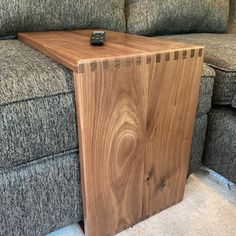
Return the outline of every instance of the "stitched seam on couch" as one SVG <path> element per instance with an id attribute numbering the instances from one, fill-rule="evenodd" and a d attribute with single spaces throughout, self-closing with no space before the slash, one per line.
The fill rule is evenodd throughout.
<path id="1" fill-rule="evenodd" d="M 25 99 L 12 101 L 7 103 L 6 102 L 4 103 L 0 103 L 0 107 L 2 107 L 18 103 L 26 102 L 31 101 L 47 98 L 53 97 L 66 95 L 70 94 L 73 95 L 74 93 L 74 91 L 67 91 L 69 92 L 57 93 L 44 96 L 40 96 L 30 97 Z"/>
<path id="2" fill-rule="evenodd" d="M 215 69 L 217 69 L 227 73 L 236 73 L 236 70 L 228 70 L 224 68 L 211 64 L 212 63 L 204 62 L 206 63 L 211 67 Z"/>
<path id="3" fill-rule="evenodd" d="M 24 163 L 21 164 L 16 166 L 4 169 L 0 169 L 0 173 L 3 173 L 14 170 L 15 171 L 21 169 L 23 167 L 28 166 L 28 167 L 36 164 L 40 162 L 42 162 L 46 160 L 52 159 L 63 155 L 74 154 L 80 155 L 79 154 L 79 152 L 77 148 L 76 149 L 72 149 L 66 150 L 62 152 L 48 155 L 48 156 L 39 157 L 39 159 L 37 159 Z M 79 158 L 78 159 L 79 161 Z"/>

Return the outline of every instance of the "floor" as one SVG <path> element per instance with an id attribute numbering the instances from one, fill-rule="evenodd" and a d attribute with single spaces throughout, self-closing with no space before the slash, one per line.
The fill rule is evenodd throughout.
<path id="1" fill-rule="evenodd" d="M 236 186 L 214 172 L 204 169 L 202 171 L 190 176 L 187 182 L 185 196 L 184 200 L 180 203 L 156 215 L 117 235 L 118 236 L 236 236 Z M 48 236 L 83 236 L 83 234 L 78 226 L 73 225 L 49 234 Z"/>

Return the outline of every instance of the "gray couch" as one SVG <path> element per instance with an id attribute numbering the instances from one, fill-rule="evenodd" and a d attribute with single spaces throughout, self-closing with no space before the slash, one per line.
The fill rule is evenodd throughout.
<path id="1" fill-rule="evenodd" d="M 67 69 L 40 53 L 30 48 L 14 38 L 17 32 L 28 31 L 62 30 L 84 28 L 101 28 L 153 36 L 165 34 L 167 38 L 205 45 L 207 49 L 205 62 L 202 73 L 201 88 L 193 138 L 193 143 L 191 152 L 190 173 L 198 170 L 202 163 L 236 183 L 236 48 L 236 0 L 229 1 L 225 0 L 184 0 L 178 1 L 166 0 L 164 5 L 162 0 L 151 1 L 147 0 L 115 0 L 107 1 L 101 0 L 73 1 L 61 0 L 59 4 L 53 0 L 49 0 L 45 2 L 39 1 L 14 0 L 10 1 L 0 0 L 0 148 L 0 236 L 43 236 L 56 229 L 83 220 L 78 155 L 78 144 L 76 135 L 75 108 L 74 94 L 71 71 Z M 231 6 L 229 15 L 229 2 Z"/>

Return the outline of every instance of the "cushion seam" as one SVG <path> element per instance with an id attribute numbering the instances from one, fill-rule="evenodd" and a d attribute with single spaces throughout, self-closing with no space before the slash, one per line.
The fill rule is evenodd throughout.
<path id="1" fill-rule="evenodd" d="M 229 70 L 225 69 L 222 67 L 217 66 L 207 62 L 204 63 L 206 63 L 211 67 L 214 69 L 217 69 L 227 73 L 236 73 L 236 70 Z"/>
<path id="2" fill-rule="evenodd" d="M 24 99 L 20 100 L 12 101 L 13 102 L 4 103 L 0 104 L 0 108 L 3 107 L 10 105 L 15 104 L 31 101 L 47 98 L 59 96 L 64 95 L 70 94 L 74 94 L 74 92 L 72 89 L 71 91 L 59 93 L 52 94 L 44 96 L 37 96 Z"/>
<path id="3" fill-rule="evenodd" d="M 8 172 L 9 171 L 21 169 L 22 167 L 35 164 L 37 162 L 43 161 L 49 159 L 47 158 L 52 158 L 56 156 L 59 156 L 63 154 L 68 154 L 77 153 L 79 151 L 78 148 L 74 148 L 72 149 L 64 150 L 64 151 L 57 153 L 53 153 L 49 155 L 41 157 L 41 158 L 33 160 L 26 162 L 23 163 L 16 166 L 11 167 L 3 169 L 0 169 L 0 173 Z"/>

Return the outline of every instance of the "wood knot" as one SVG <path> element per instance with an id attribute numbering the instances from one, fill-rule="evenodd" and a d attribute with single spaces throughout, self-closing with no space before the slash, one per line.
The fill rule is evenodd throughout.
<path id="1" fill-rule="evenodd" d="M 165 188 L 167 184 L 164 178 L 163 180 L 162 178 L 161 183 L 161 188 L 164 189 Z"/>

